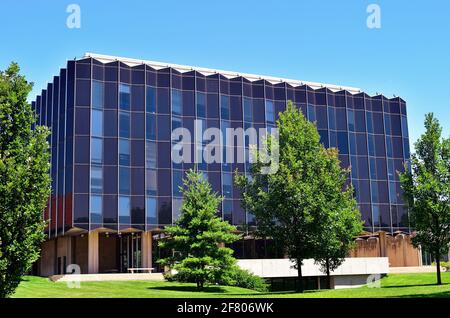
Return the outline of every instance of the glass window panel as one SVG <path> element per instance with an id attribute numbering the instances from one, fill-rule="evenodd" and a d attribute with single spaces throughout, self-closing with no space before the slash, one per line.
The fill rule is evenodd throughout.
<path id="1" fill-rule="evenodd" d="M 110 111 L 106 110 L 108 111 L 104 111 L 104 126 L 103 130 L 104 136 L 115 137 L 117 136 L 117 112 L 115 111 Z"/>
<path id="2" fill-rule="evenodd" d="M 161 196 L 171 196 L 172 192 L 171 181 L 171 177 L 170 170 L 168 169 L 159 169 L 157 179 L 158 177 L 158 195 Z"/>
<path id="3" fill-rule="evenodd" d="M 147 86 L 146 106 L 146 111 L 151 113 L 155 113 L 156 111 L 156 89 L 153 87 Z"/>
<path id="4" fill-rule="evenodd" d="M 90 198 L 90 223 L 97 223 L 95 224 L 103 223 L 103 217 L 102 213 L 103 209 L 103 205 L 102 196 L 100 195 L 91 195 Z"/>
<path id="5" fill-rule="evenodd" d="M 182 92 L 178 90 L 174 89 L 172 89 L 172 114 L 178 115 L 182 115 Z"/>
<path id="6" fill-rule="evenodd" d="M 125 167 L 120 167 L 119 170 L 119 193 L 122 194 L 130 194 L 130 169 Z"/>
<path id="7" fill-rule="evenodd" d="M 328 110 L 328 121 L 329 129 L 334 130 L 336 130 L 336 126 L 335 109 L 333 107 L 329 107 Z"/>
<path id="8" fill-rule="evenodd" d="M 377 203 L 379 202 L 378 189 L 378 185 L 376 181 L 371 181 L 371 197 L 372 203 Z"/>
<path id="9" fill-rule="evenodd" d="M 119 136 L 123 138 L 129 138 L 130 136 L 130 114 L 125 112 L 120 112 L 119 115 Z"/>
<path id="10" fill-rule="evenodd" d="M 146 117 L 146 138 L 151 140 L 155 140 L 156 138 L 156 116 L 153 114 L 147 114 Z"/>
<path id="11" fill-rule="evenodd" d="M 198 92 L 197 95 L 196 107 L 197 117 L 204 118 L 206 118 L 206 97 L 204 93 L 202 93 Z"/>
<path id="12" fill-rule="evenodd" d="M 93 138 L 95 137 L 91 138 L 91 163 L 96 164 L 102 164 L 103 162 L 103 139 L 99 138 Z"/>
<path id="13" fill-rule="evenodd" d="M 103 193 L 106 194 L 116 194 L 118 189 L 118 171 L 117 166 L 103 166 Z"/>
<path id="14" fill-rule="evenodd" d="M 181 213 L 182 201 L 182 199 L 180 199 L 174 198 L 172 201 L 172 206 L 173 212 L 172 210 L 173 216 L 173 221 L 176 221 L 179 217 Z"/>
<path id="15" fill-rule="evenodd" d="M 146 191 L 147 195 L 157 195 L 157 170 L 155 169 L 147 169 L 146 174 Z"/>
<path id="16" fill-rule="evenodd" d="M 312 122 L 316 121 L 316 116 L 315 109 L 314 105 L 308 104 L 307 107 L 308 120 Z"/>
<path id="17" fill-rule="evenodd" d="M 224 95 L 221 95 L 221 118 L 229 120 L 230 118 L 230 108 L 229 97 Z"/>
<path id="18" fill-rule="evenodd" d="M 376 166 L 376 162 L 375 158 L 369 158 L 370 168 L 370 178 L 375 180 L 377 179 Z"/>
<path id="19" fill-rule="evenodd" d="M 379 227 L 381 226 L 380 217 L 380 207 L 378 205 L 374 205 L 372 206 L 373 222 L 373 226 L 375 227 Z"/>
<path id="20" fill-rule="evenodd" d="M 119 165 L 128 166 L 130 165 L 130 141 L 126 139 L 119 139 Z"/>
<path id="21" fill-rule="evenodd" d="M 253 110 L 252 104 L 252 100 L 248 98 L 244 98 L 243 101 L 244 117 L 244 121 L 248 122 L 252 122 L 253 120 L 253 113 L 252 108 Z"/>
<path id="22" fill-rule="evenodd" d="M 266 121 L 269 123 L 275 123 L 275 111 L 273 101 L 267 100 L 266 101 Z"/>
<path id="23" fill-rule="evenodd" d="M 92 106 L 95 108 L 103 108 L 104 102 L 104 86 L 102 82 L 97 81 L 93 81 L 92 84 L 93 85 L 92 92 Z"/>
<path id="24" fill-rule="evenodd" d="M 94 109 L 92 111 L 91 128 L 91 132 L 93 136 L 103 137 L 103 111 Z"/>
<path id="25" fill-rule="evenodd" d="M 104 196 L 103 197 L 103 223 L 112 224 L 114 224 L 118 222 L 117 216 L 118 214 L 118 203 L 117 196 L 113 195 L 106 195 Z"/>
<path id="26" fill-rule="evenodd" d="M 180 187 L 182 187 L 183 183 L 183 175 L 182 171 L 178 170 L 173 170 L 172 173 L 172 179 L 173 179 L 172 183 L 172 187 L 173 195 L 176 196 L 182 196 L 182 193 Z"/>
<path id="27" fill-rule="evenodd" d="M 375 156 L 375 144 L 374 135 L 370 134 L 368 134 L 368 145 L 369 155 L 371 156 Z"/>
<path id="28" fill-rule="evenodd" d="M 386 135 L 391 135 L 391 119 L 389 114 L 384 114 L 384 122 Z"/>
<path id="29" fill-rule="evenodd" d="M 223 206 L 222 210 L 223 214 L 223 219 L 231 224 L 232 222 L 232 216 L 233 204 L 233 200 L 224 200 L 223 202 Z"/>
<path id="30" fill-rule="evenodd" d="M 406 116 L 402 116 L 401 119 L 402 130 L 402 134 L 404 138 L 408 138 L 409 134 L 408 131 L 408 127 L 407 118 Z"/>
<path id="31" fill-rule="evenodd" d="M 232 198 L 232 184 L 233 186 L 232 179 L 232 174 L 230 173 L 222 173 L 223 194 L 225 198 Z"/>
<path id="32" fill-rule="evenodd" d="M 131 138 L 138 139 L 144 139 L 145 120 L 144 113 L 133 112 L 131 118 Z"/>
<path id="33" fill-rule="evenodd" d="M 348 136 L 346 132 L 338 132 L 337 136 L 338 138 L 338 147 L 339 153 L 344 154 L 348 154 L 349 152 L 348 140 Z"/>
<path id="34" fill-rule="evenodd" d="M 102 193 L 103 191 L 103 167 L 93 166 L 91 168 L 91 172 L 90 176 L 91 180 L 91 193 Z"/>
<path id="35" fill-rule="evenodd" d="M 158 224 L 157 215 L 157 199 L 153 197 L 147 197 L 146 200 L 146 208 L 147 220 L 147 224 L 156 225 Z"/>
<path id="36" fill-rule="evenodd" d="M 146 164 L 147 168 L 156 168 L 157 158 L 157 147 L 156 142 L 146 142 Z"/>
<path id="37" fill-rule="evenodd" d="M 124 196 L 119 196 L 119 222 L 124 224 L 128 224 L 131 223 L 130 215 L 131 206 L 130 197 Z"/>
<path id="38" fill-rule="evenodd" d="M 349 110 L 347 111 L 348 121 L 348 129 L 351 131 L 355 131 L 355 119 L 354 112 L 353 110 Z"/>
<path id="39" fill-rule="evenodd" d="M 367 127 L 367 131 L 368 133 L 372 133 L 374 132 L 373 127 L 373 123 L 372 114 L 371 112 L 367 112 L 366 115 Z"/>
<path id="40" fill-rule="evenodd" d="M 90 110 L 87 108 L 82 108 L 76 107 L 75 110 L 75 134 L 78 135 L 89 135 L 90 121 Z"/>
<path id="41" fill-rule="evenodd" d="M 389 182 L 389 195 L 390 203 L 394 204 L 397 203 L 397 195 L 395 182 Z"/>
<path id="42" fill-rule="evenodd" d="M 124 84 L 120 84 L 119 87 L 119 105 L 120 109 L 125 110 L 130 110 L 131 90 L 131 89 L 130 85 Z"/>

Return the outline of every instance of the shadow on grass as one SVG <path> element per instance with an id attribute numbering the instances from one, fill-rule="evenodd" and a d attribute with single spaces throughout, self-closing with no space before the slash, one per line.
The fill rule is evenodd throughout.
<path id="1" fill-rule="evenodd" d="M 425 284 L 419 284 L 401 285 L 396 285 L 386 286 L 382 286 L 382 288 L 402 288 L 415 287 L 419 287 L 436 286 L 441 286 L 450 285 L 450 283 L 442 283 L 442 285 L 438 285 L 435 283 L 429 283 Z"/>
<path id="2" fill-rule="evenodd" d="M 425 294 L 415 294 L 396 296 L 392 298 L 450 298 L 450 291 L 444 291 L 446 292 L 441 292 Z"/>
<path id="3" fill-rule="evenodd" d="M 188 293 L 196 292 L 217 293 L 225 293 L 228 291 L 227 290 L 221 287 L 213 286 L 207 286 L 200 290 L 195 286 L 157 286 L 153 287 L 148 287 L 148 289 L 155 290 L 173 291 L 184 292 L 190 292 Z"/>

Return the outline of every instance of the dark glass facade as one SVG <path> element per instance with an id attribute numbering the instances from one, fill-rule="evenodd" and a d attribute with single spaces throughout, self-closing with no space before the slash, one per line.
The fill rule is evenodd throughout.
<path id="1" fill-rule="evenodd" d="M 315 121 L 324 146 L 339 148 L 342 166 L 353 168 L 349 180 L 354 186 L 366 231 L 408 231 L 408 214 L 404 206 L 397 171 L 402 171 L 410 155 L 405 101 L 400 98 L 389 98 L 323 87 L 314 89 L 307 85 L 292 86 L 289 82 L 272 83 L 264 79 L 252 80 L 242 76 L 231 77 L 218 73 L 206 75 L 194 69 L 181 72 L 175 67 L 158 67 L 143 63 L 131 66 L 120 61 L 102 62 L 92 57 L 69 62 L 32 104 L 38 118 L 38 124 L 50 127 L 52 192 L 44 217 L 49 221 L 48 232 L 50 237 L 61 235 L 73 228 L 88 230 L 102 229 L 152 231 L 173 223 L 179 214 L 182 199 L 179 189 L 185 172 L 194 167 L 193 163 L 173 163 L 171 159 L 171 131 L 179 126 L 194 131 L 194 119 L 202 120 L 203 127 L 232 128 L 274 128 L 278 113 L 284 110 L 289 99 L 310 119 Z M 218 194 L 225 196 L 220 212 L 224 219 L 237 226 L 256 225 L 253 216 L 240 207 L 240 191 L 234 186 L 232 170 L 238 169 L 244 173 L 249 170 L 247 163 L 201 163 L 197 165 Z M 195 154 L 194 142 L 188 144 Z M 241 147 L 248 149 L 246 141 Z"/>

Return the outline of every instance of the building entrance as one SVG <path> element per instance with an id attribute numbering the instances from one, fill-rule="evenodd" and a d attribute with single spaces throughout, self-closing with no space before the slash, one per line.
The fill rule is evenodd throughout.
<path id="1" fill-rule="evenodd" d="M 120 269 L 119 267 L 120 272 L 124 273 L 128 272 L 128 268 L 140 268 L 142 264 L 142 248 L 141 235 L 136 233 L 132 233 L 130 234 L 122 234 L 119 238 L 120 263 Z"/>

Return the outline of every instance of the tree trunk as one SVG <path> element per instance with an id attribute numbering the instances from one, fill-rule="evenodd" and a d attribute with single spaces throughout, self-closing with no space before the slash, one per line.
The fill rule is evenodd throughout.
<path id="1" fill-rule="evenodd" d="M 303 293 L 304 289 L 302 273 L 301 266 L 301 260 L 299 259 L 297 259 L 297 264 L 298 278 L 297 291 Z"/>
<path id="2" fill-rule="evenodd" d="M 330 267 L 329 258 L 327 258 L 326 261 L 326 266 L 327 282 L 327 289 L 331 289 L 331 284 Z"/>
<path id="3" fill-rule="evenodd" d="M 440 253 L 438 252 L 436 252 L 435 257 L 436 263 L 436 267 L 437 273 L 436 271 L 437 277 L 437 285 L 442 285 L 441 277 L 440 260 Z"/>

